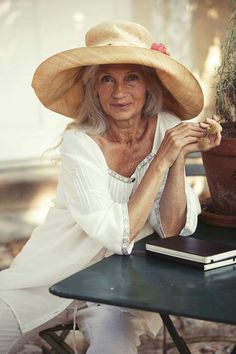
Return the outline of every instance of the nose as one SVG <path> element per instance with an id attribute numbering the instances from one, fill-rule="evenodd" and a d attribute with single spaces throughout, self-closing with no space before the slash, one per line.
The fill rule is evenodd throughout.
<path id="1" fill-rule="evenodd" d="M 121 99 L 125 97 L 126 95 L 125 90 L 125 86 L 124 84 L 120 82 L 116 82 L 114 86 L 113 87 L 112 97 L 116 99 Z"/>

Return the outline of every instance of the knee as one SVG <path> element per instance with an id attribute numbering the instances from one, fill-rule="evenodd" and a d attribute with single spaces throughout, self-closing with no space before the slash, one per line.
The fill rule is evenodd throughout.
<path id="1" fill-rule="evenodd" d="M 126 337 L 128 336 L 112 337 L 109 338 L 105 336 L 102 338 L 92 338 L 90 342 L 88 350 L 86 353 L 89 354 L 95 354 L 99 353 L 108 354 L 138 354 L 137 348 L 135 342 L 130 338 Z"/>
<path id="2" fill-rule="evenodd" d="M 124 328 L 120 330 L 118 334 L 115 330 L 113 334 L 108 331 L 101 333 L 99 330 L 97 334 L 90 339 L 90 346 L 95 349 L 97 350 L 93 353 L 114 354 L 137 354 L 137 350 L 135 338 L 132 333 L 128 332 Z"/>
<path id="3" fill-rule="evenodd" d="M 83 329 L 83 332 L 89 344 L 89 348 L 87 352 L 89 354 L 101 353 L 106 354 L 137 354 L 136 339 L 134 330 L 131 322 L 126 314 L 119 310 L 112 308 L 107 308 L 102 306 L 96 309 L 96 314 L 94 314 L 93 318 L 88 318 L 85 320 L 86 324 Z"/>

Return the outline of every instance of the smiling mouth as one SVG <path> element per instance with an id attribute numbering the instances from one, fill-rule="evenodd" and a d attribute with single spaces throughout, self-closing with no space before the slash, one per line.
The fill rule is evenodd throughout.
<path id="1" fill-rule="evenodd" d="M 115 108 L 120 109 L 128 108 L 130 105 L 130 103 L 125 103 L 121 104 L 111 104 L 111 106 Z"/>

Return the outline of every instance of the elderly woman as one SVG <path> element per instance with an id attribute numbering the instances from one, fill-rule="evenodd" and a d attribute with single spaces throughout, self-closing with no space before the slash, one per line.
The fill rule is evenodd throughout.
<path id="1" fill-rule="evenodd" d="M 194 232 L 200 210 L 199 201 L 185 180 L 184 169 L 186 156 L 191 152 L 209 149 L 219 144 L 221 139 L 220 128 L 216 117 L 203 123 L 182 122 L 198 115 L 203 105 L 202 92 L 196 80 L 188 70 L 169 56 L 164 45 L 154 44 L 151 34 L 143 27 L 134 23 L 121 21 L 99 24 L 86 34 L 86 47 L 69 50 L 49 58 L 38 67 L 33 79 L 33 87 L 39 99 L 47 108 L 73 118 L 75 122 L 65 131 L 60 149 L 62 162 L 54 206 L 49 211 L 44 223 L 35 230 L 23 249 L 14 260 L 10 268 L 0 273 L 0 353 L 16 353 L 33 334 L 58 323 L 72 321 L 75 304 L 72 300 L 55 297 L 47 289 L 56 282 L 114 253 L 129 255 L 136 241 L 155 231 L 162 237 L 177 235 L 188 236 Z M 75 313 L 76 320 L 89 345 L 87 353 L 120 354 L 136 353 L 140 335 L 144 333 L 155 336 L 161 326 L 160 315 L 140 311 L 90 303 Z M 213 136 L 207 137 L 207 126 L 215 124 L 218 132 Z M 205 144 L 198 143 L 205 136 Z"/>

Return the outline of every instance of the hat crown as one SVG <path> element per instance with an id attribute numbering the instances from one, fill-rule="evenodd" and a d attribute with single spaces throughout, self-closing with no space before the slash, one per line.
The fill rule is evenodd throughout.
<path id="1" fill-rule="evenodd" d="M 132 46 L 144 48 L 150 48 L 153 42 L 152 36 L 148 30 L 142 26 L 138 24 L 127 21 L 115 21 L 113 22 L 106 22 L 98 25 L 94 27 L 87 32 L 85 40 L 86 42 L 86 46 Z"/>

